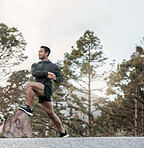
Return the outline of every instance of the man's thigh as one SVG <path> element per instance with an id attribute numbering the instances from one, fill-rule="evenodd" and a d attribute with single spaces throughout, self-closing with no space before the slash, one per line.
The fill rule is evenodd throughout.
<path id="1" fill-rule="evenodd" d="M 45 96 L 44 89 L 44 85 L 42 83 L 36 82 L 30 82 L 26 85 L 29 86 L 30 86 L 37 95 L 40 96 L 44 97 Z"/>

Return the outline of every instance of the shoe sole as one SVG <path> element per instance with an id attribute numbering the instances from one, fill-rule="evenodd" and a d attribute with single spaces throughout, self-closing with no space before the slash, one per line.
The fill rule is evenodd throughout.
<path id="1" fill-rule="evenodd" d="M 69 134 L 66 135 L 61 138 L 65 138 L 69 137 Z"/>
<path id="2" fill-rule="evenodd" d="M 24 109 L 20 107 L 17 108 L 25 112 L 27 115 L 32 116 L 33 116 L 33 114 L 28 112 Z"/>

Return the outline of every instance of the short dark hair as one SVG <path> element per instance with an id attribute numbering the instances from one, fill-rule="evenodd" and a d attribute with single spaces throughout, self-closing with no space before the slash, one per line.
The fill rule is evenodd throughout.
<path id="1" fill-rule="evenodd" d="M 44 48 L 46 54 L 46 52 L 48 52 L 48 56 L 49 56 L 51 51 L 49 47 L 45 46 L 41 46 L 40 48 Z"/>

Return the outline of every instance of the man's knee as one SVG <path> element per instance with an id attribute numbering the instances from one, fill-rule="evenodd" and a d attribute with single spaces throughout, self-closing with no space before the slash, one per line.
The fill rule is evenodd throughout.
<path id="1" fill-rule="evenodd" d="M 26 89 L 32 88 L 34 82 L 28 82 L 26 85 Z"/>

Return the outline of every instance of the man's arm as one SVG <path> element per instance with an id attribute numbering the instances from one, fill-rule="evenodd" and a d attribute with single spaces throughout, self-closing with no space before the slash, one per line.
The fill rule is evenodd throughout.
<path id="1" fill-rule="evenodd" d="M 54 73 L 56 77 L 56 79 L 52 79 L 55 81 L 53 82 L 59 83 L 63 82 L 64 79 L 59 68 L 56 66 L 54 70 Z"/>
<path id="2" fill-rule="evenodd" d="M 31 72 L 33 77 L 47 77 L 48 73 L 47 71 L 39 71 L 37 68 L 36 63 L 35 63 L 33 64 L 32 64 L 31 68 Z"/>

